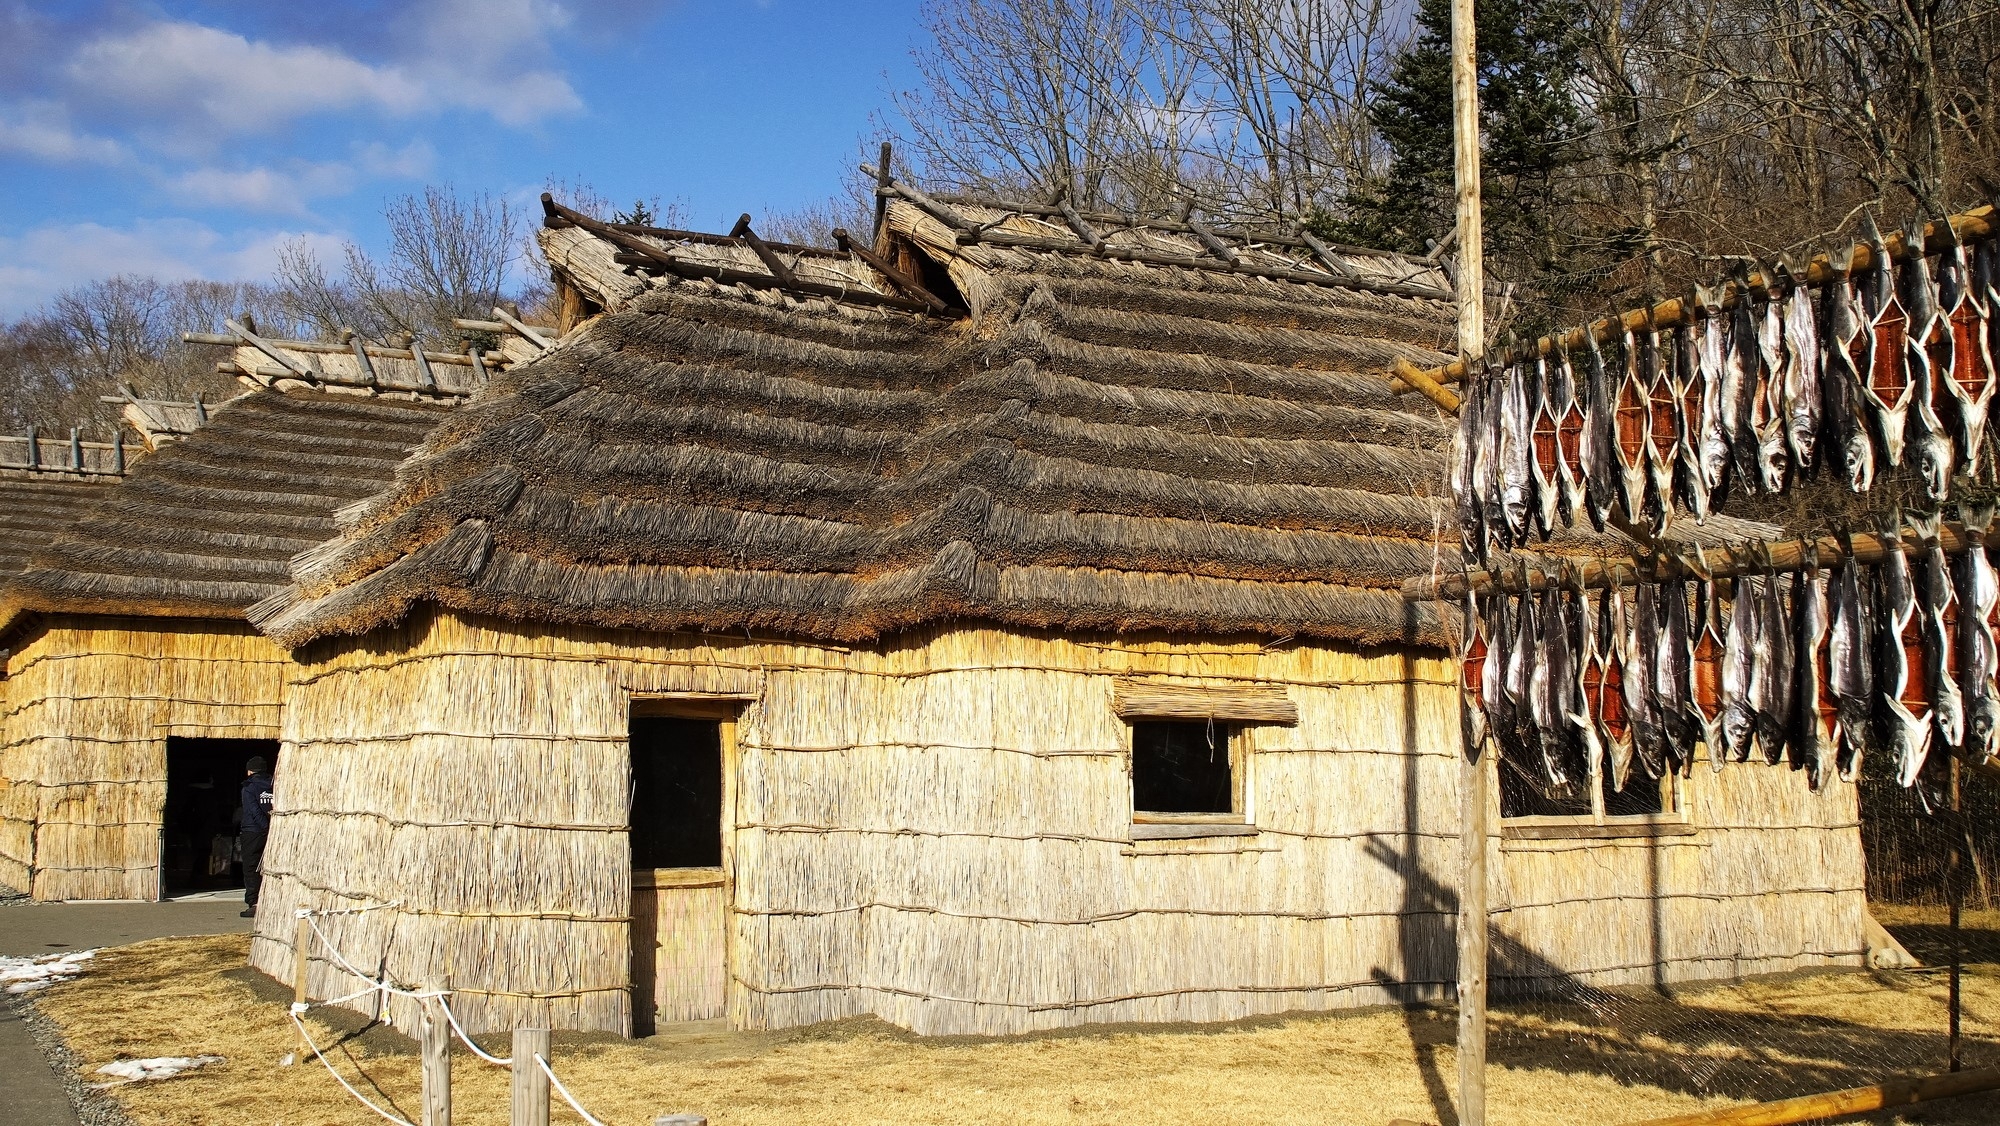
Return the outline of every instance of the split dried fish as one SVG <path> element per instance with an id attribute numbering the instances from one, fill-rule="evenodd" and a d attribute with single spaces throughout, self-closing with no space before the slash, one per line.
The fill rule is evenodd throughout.
<path id="1" fill-rule="evenodd" d="M 1558 349 L 1548 363 L 1548 409 L 1556 425 L 1556 492 L 1558 513 L 1564 526 L 1573 526 L 1579 513 L 1587 503 L 1584 494 L 1581 454 L 1586 418 L 1576 381 L 1575 372 L 1565 351 Z"/>
<path id="2" fill-rule="evenodd" d="M 1759 303 L 1756 321 L 1758 337 L 1757 357 L 1758 367 L 1751 425 L 1756 437 L 1759 480 L 1765 493 L 1779 493 L 1785 488 L 1789 469 L 1788 425 L 1790 413 L 1787 391 L 1790 384 L 1793 359 L 1787 347 L 1782 294 L 1771 288 Z M 1775 274 L 1767 266 L 1762 273 L 1768 284 Z"/>
<path id="3" fill-rule="evenodd" d="M 1723 728 L 1723 667 L 1727 628 L 1722 617 L 1722 600 L 1714 579 L 1702 580 L 1696 587 L 1695 633 L 1690 651 L 1690 711 L 1701 731 L 1713 767 L 1719 769 L 1726 760 L 1728 745 Z"/>
<path id="4" fill-rule="evenodd" d="M 1866 367 L 1856 367 L 1857 353 L 1867 350 L 1859 343 L 1867 337 L 1851 278 L 1852 247 L 1846 248 L 1830 256 L 1833 274 L 1824 287 L 1826 363 L 1822 374 L 1828 436 L 1836 443 L 1840 467 L 1852 492 L 1866 493 L 1872 485 L 1875 468 L 1875 449 L 1864 414 Z"/>
<path id="5" fill-rule="evenodd" d="M 1795 597 L 1794 620 L 1795 683 L 1792 707 L 1793 730 L 1787 743 L 1792 767 L 1806 772 L 1809 787 L 1816 792 L 1835 769 L 1834 729 L 1837 711 L 1827 675 L 1826 659 L 1829 619 L 1827 577 L 1820 571 L 1817 550 L 1809 544 Z"/>
<path id="6" fill-rule="evenodd" d="M 1756 644 L 1763 599 L 1761 578 L 1742 574 L 1735 579 L 1723 660 L 1722 696 L 1724 752 L 1713 759 L 1717 770 L 1724 761 L 1746 761 L 1754 744 L 1756 729 L 1756 713 L 1751 698 L 1751 687 L 1756 661 Z"/>
<path id="7" fill-rule="evenodd" d="M 1533 412 L 1533 453 L 1532 470 L 1533 512 L 1535 528 L 1544 541 L 1559 527 L 1561 461 L 1557 419 L 1549 392 L 1549 367 L 1545 359 L 1538 358 L 1517 368 L 1519 375 L 1532 380 L 1528 396 Z"/>
<path id="8" fill-rule="evenodd" d="M 1518 369 L 1505 380 L 1502 402 L 1501 437 L 1501 464 L 1503 511 L 1510 546 L 1525 544 L 1531 523 L 1534 500 L 1534 457 L 1532 432 L 1534 415 L 1530 401 L 1531 390 L 1527 379 L 1521 377 Z"/>
<path id="9" fill-rule="evenodd" d="M 1463 705 L 1460 709 L 1464 752 L 1470 761 L 1479 762 L 1488 743 L 1488 719 L 1484 704 L 1483 679 L 1489 650 L 1484 631 L 1486 620 L 1475 591 L 1468 588 L 1462 599 L 1460 678 Z"/>
<path id="10" fill-rule="evenodd" d="M 1948 247 L 1940 256 L 1938 275 L 1939 306 L 1944 325 L 1945 346 L 1932 352 L 1937 388 L 1943 392 L 1939 412 L 1949 426 L 1966 471 L 1975 471 L 1981 463 L 1984 435 L 1996 385 L 1989 332 L 1988 280 L 1978 275 L 1991 264 L 1991 253 L 1969 256 L 1963 244 Z"/>
<path id="11" fill-rule="evenodd" d="M 1899 298 L 1886 247 L 1868 216 L 1864 216 L 1871 253 L 1871 265 L 1855 287 L 1862 313 L 1863 329 L 1851 341 L 1853 367 L 1863 375 L 1859 387 L 1885 465 L 1898 466 L 1903 463 L 1910 407 L 1916 394 L 1907 369 L 1908 317 Z"/>
<path id="12" fill-rule="evenodd" d="M 1626 705 L 1627 645 L 1626 607 L 1619 589 L 1613 586 L 1602 593 L 1594 615 L 1596 630 L 1596 662 L 1594 675 L 1587 675 L 1585 682 L 1614 788 L 1621 789 L 1629 773 L 1634 755 L 1632 727 Z"/>
<path id="13" fill-rule="evenodd" d="M 1762 575 L 1762 601 L 1757 612 L 1756 655 L 1750 686 L 1750 701 L 1754 710 L 1758 741 L 1767 762 L 1774 765 L 1783 760 L 1791 727 L 1791 711 L 1795 692 L 1794 671 L 1794 646 L 1791 611 L 1792 591 L 1796 577 L 1788 572 Z"/>
<path id="14" fill-rule="evenodd" d="M 1924 666 L 1917 597 L 1900 536 L 1900 515 L 1884 520 L 1881 534 L 1887 550 L 1876 570 L 1878 592 L 1875 642 L 1880 739 L 1883 750 L 1893 758 L 1899 783 L 1905 787 L 1913 784 L 1929 752 L 1932 733 L 1928 687 L 1924 682 Z"/>
<path id="15" fill-rule="evenodd" d="M 1965 705 L 1966 727 L 1962 745 L 1967 757 L 1974 762 L 1990 761 L 2000 752 L 2000 661 L 2000 580 L 1986 550 L 1995 512 L 1992 501 L 1964 507 L 1963 516 L 1967 546 L 1959 558 L 1956 579 L 1956 596 L 1958 604 L 1959 682 Z"/>
<path id="16" fill-rule="evenodd" d="M 1587 503 L 1586 510 L 1595 529 L 1603 532 L 1619 493 L 1616 406 L 1604 358 L 1593 334 L 1587 334 L 1587 347 L 1585 355 L 1586 418 L 1582 446 L 1582 465 Z"/>
<path id="17" fill-rule="evenodd" d="M 1717 508 L 1723 503 L 1731 460 L 1731 433 L 1727 420 L 1725 371 L 1726 367 L 1727 321 L 1722 318 L 1720 291 L 1696 286 L 1693 299 L 1701 310 L 1700 331 L 1697 348 L 1702 394 L 1698 449 L 1702 483 L 1707 493 L 1710 509 Z"/>
<path id="18" fill-rule="evenodd" d="M 1695 745 L 1705 734 L 1693 716 L 1691 684 L 1691 637 L 1688 584 L 1678 579 L 1659 583 L 1662 618 L 1654 667 L 1655 681 L 1656 715 L 1662 734 L 1664 756 L 1663 769 L 1672 772 L 1680 772 L 1692 758 Z"/>
<path id="19" fill-rule="evenodd" d="M 1657 583 L 1641 582 L 1635 586 L 1633 602 L 1629 608 L 1627 654 L 1625 673 L 1625 697 L 1633 734 L 1634 759 L 1644 777 L 1655 780 L 1663 776 L 1666 750 L 1658 705 L 1656 668 L 1660 644 L 1660 627 Z M 1614 779 L 1615 787 L 1622 791 L 1624 779 Z"/>
<path id="20" fill-rule="evenodd" d="M 1709 514 L 1709 488 L 1703 470 L 1700 451 L 1706 392 L 1700 353 L 1702 346 L 1702 323 L 1689 315 L 1676 329 L 1671 337 L 1673 390 L 1677 403 L 1679 426 L 1674 456 L 1673 500 L 1701 522 Z"/>
<path id="21" fill-rule="evenodd" d="M 1909 316 L 1906 362 L 1915 409 L 1908 450 L 1932 503 L 1942 502 L 1948 494 L 1953 465 L 1952 448 L 1939 408 L 1949 393 L 1938 388 L 1940 379 L 1949 383 L 1950 328 L 1939 307 L 1938 296 L 1925 256 L 1919 251 L 1905 258 L 1900 272 L 1903 300 Z M 1906 245 L 1922 248 L 1923 242 L 1920 229 Z M 1940 375 L 1935 360 L 1944 362 L 1944 372 Z"/>
<path id="22" fill-rule="evenodd" d="M 1623 355 L 1616 393 L 1616 451 L 1618 470 L 1618 496 L 1626 521 L 1636 524 L 1649 522 L 1646 511 L 1649 478 L 1651 441 L 1650 397 L 1647 365 L 1631 332 L 1625 329 L 1621 335 Z"/>
<path id="23" fill-rule="evenodd" d="M 1941 519 L 1937 513 L 1912 516 L 1910 520 L 1920 548 L 1917 571 L 1926 683 L 1930 688 L 1931 713 L 1941 747 L 1956 748 L 1963 742 L 1965 710 L 1958 680 L 1956 637 L 1960 617 L 1949 567 L 1940 536 Z"/>
<path id="24" fill-rule="evenodd" d="M 1756 423 L 1761 357 L 1759 353 L 1757 324 L 1744 280 L 1735 306 L 1728 311 L 1723 361 L 1724 385 L 1723 412 L 1732 455 L 1732 470 L 1736 478 L 1753 492 L 1761 488 L 1763 477 Z"/>
<path id="25" fill-rule="evenodd" d="M 1803 271 L 1785 268 L 1790 288 L 1785 301 L 1784 320 L 1786 349 L 1790 357 L 1786 388 L 1789 416 L 1789 443 L 1794 463 L 1802 470 L 1813 466 L 1823 406 L 1820 341 L 1812 296 L 1805 283 Z"/>
<path id="26" fill-rule="evenodd" d="M 1855 559 L 1850 540 L 1836 578 L 1833 593 L 1833 614 L 1828 653 L 1831 684 L 1836 698 L 1839 729 L 1836 766 L 1843 780 L 1852 781 L 1857 775 L 1865 751 L 1872 745 L 1872 720 L 1875 710 L 1873 643 L 1868 594 L 1874 585 L 1865 582 L 1861 564 Z"/>

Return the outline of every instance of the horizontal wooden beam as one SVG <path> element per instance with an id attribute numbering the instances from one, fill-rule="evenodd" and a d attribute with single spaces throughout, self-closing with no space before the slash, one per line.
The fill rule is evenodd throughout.
<path id="1" fill-rule="evenodd" d="M 1683 300 L 1671 299 L 1649 307 L 1634 309 L 1564 332 L 1541 337 L 1526 354 L 1539 358 L 1560 350 L 1573 351 L 1585 348 L 1592 338 L 1604 344 L 1621 338 L 1624 332 L 1678 326 L 1688 313 Z M 1991 204 L 1925 226 L 1923 243 L 1925 254 L 1937 253 L 1963 242 L 1992 237 L 2000 227 Z M 1748 276 L 1747 287 L 1733 281 L 1724 286 L 1723 307 L 1732 307 L 1745 293 L 1768 288 L 1772 280 L 1757 272 Z M 1811 260 L 1805 272 L 1805 284 L 1821 285 L 1837 276 L 1829 254 L 1820 254 Z M 1462 382 L 1467 366 L 1462 358 L 1424 373 L 1438 384 Z M 1855 243 L 1850 249 L 1852 270 L 1859 271 L 1873 266 L 1873 249 L 1868 243 Z M 1890 258 L 1900 258 L 1908 252 L 1906 236 L 1900 232 L 1891 232 L 1881 240 Z M 1394 373 L 1387 377 L 1393 390 L 1402 394 L 1416 389 Z"/>
<path id="2" fill-rule="evenodd" d="M 1405 357 L 1399 356 L 1394 361 L 1395 370 L 1410 387 L 1430 399 L 1441 409 L 1454 416 L 1459 412 L 1461 401 L 1458 395 L 1435 382 L 1425 373 Z"/>
<path id="3" fill-rule="evenodd" d="M 2000 1067 L 1924 1077 L 1901 1078 L 1870 1086 L 1699 1113 L 1644 1120 L 1627 1126 L 1789 1126 L 2000 1089 Z"/>
<path id="4" fill-rule="evenodd" d="M 736 285 L 823 297 L 845 303 L 887 307 L 910 312 L 929 312 L 931 307 L 924 302 L 856 287 L 850 288 L 800 279 L 788 288 L 769 275 L 685 259 L 662 262 L 645 255 L 621 253 L 613 256 L 616 263 L 671 273 L 684 278 L 713 280 L 719 284 Z"/>
<path id="5" fill-rule="evenodd" d="M 1217 236 L 1235 241 L 1302 248 L 1317 246 L 1346 255 L 1402 260 L 1407 257 L 1391 251 L 1324 242 L 1309 234 L 1288 234 L 1251 228 L 1219 225 L 1211 229 Z M 932 198 L 940 203 L 1014 212 L 1046 218 L 1066 218 L 1064 204 L 1044 204 L 993 199 L 958 193 L 936 193 Z M 1155 230 L 1170 233 L 1194 233 L 1188 223 L 1111 212 L 1085 211 L 1071 207 L 1081 219 L 1093 224 L 1125 229 Z M 892 185 L 887 194 L 893 196 L 902 185 Z M 873 175 L 872 168 L 863 165 L 863 171 Z"/>
<path id="6" fill-rule="evenodd" d="M 270 342 L 277 347 L 305 353 L 351 356 L 351 346 L 312 341 L 279 340 Z M 234 335 L 190 332 L 181 334 L 184 342 L 239 347 L 246 343 Z M 473 366 L 473 359 L 469 353 L 454 353 L 425 350 L 425 357 L 431 363 L 453 364 L 460 366 Z M 414 361 L 412 349 L 398 349 L 369 344 L 363 347 L 369 357 Z M 508 360 L 504 353 L 489 350 L 483 357 L 487 364 L 503 364 Z M 189 406 L 193 404 L 168 404 Z"/>
<path id="7" fill-rule="evenodd" d="M 473 394 L 471 390 L 457 390 L 436 385 L 404 384 L 391 383 L 362 376 L 349 376 L 341 373 L 317 372 L 311 382 L 328 386 L 363 388 L 387 392 L 407 392 L 452 399 L 463 399 Z M 220 374 L 249 377 L 260 382 L 268 382 L 283 379 L 299 379 L 293 372 L 273 364 L 266 364 L 248 368 L 231 360 L 216 363 L 215 370 Z"/>

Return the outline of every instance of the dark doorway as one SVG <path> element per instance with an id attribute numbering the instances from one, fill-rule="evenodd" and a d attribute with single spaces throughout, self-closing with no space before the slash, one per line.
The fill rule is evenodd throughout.
<path id="1" fill-rule="evenodd" d="M 240 790 L 246 774 L 245 763 L 259 754 L 275 765 L 280 744 L 273 740 L 219 739 L 169 737 L 166 744 L 167 783 L 162 826 L 162 881 L 165 894 L 243 887 L 243 873 L 236 843 L 241 821 Z"/>
<path id="2" fill-rule="evenodd" d="M 634 716 L 630 736 L 632 776 L 630 831 L 633 869 L 716 867 L 722 864 L 722 823 L 723 777 L 719 721 L 673 717 Z"/>

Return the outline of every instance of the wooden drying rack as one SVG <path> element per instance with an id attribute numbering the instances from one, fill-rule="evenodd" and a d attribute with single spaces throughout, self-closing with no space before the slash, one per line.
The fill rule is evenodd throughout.
<path id="1" fill-rule="evenodd" d="M 1538 357 L 1585 348 L 1593 339 L 1604 344 L 1620 338 L 1625 332 L 1674 327 L 1687 320 L 1691 299 L 1675 298 L 1644 308 L 1633 309 L 1560 333 L 1544 336 L 1521 352 L 1525 356 Z M 1393 392 L 1419 392 L 1450 413 L 1457 414 L 1460 398 L 1445 385 L 1463 382 L 1467 366 L 1463 358 L 1433 369 L 1420 369 L 1399 356 L 1388 379 Z M 1925 225 L 1923 241 L 1925 254 L 1939 253 L 1956 245 L 1993 236 L 2000 228 L 1994 205 L 1987 205 Z M 1775 280 L 1753 271 L 1744 282 L 1728 282 L 1724 287 L 1721 307 L 1730 308 L 1747 293 L 1768 289 Z M 1814 256 L 1803 271 L 1803 285 L 1823 285 L 1839 274 L 1828 254 Z M 1873 246 L 1864 241 L 1851 246 L 1850 270 L 1863 270 L 1873 265 Z M 1909 239 L 1903 232 L 1890 232 L 1880 241 L 1891 259 L 1907 254 Z"/>

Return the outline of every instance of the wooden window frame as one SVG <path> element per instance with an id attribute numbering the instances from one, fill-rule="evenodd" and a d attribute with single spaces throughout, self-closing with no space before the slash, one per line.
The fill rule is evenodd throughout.
<path id="1" fill-rule="evenodd" d="M 1591 787 L 1591 813 L 1571 815 L 1534 815 L 1500 818 L 1502 838 L 1509 840 L 1567 839 L 1679 836 L 1697 832 L 1688 815 L 1685 779 L 1670 771 L 1658 781 L 1663 793 L 1663 811 L 1656 813 L 1615 815 L 1606 813 L 1602 784 Z M 1632 778 L 1627 783 L 1643 782 L 1643 778 Z M 1494 797 L 1497 804 L 1499 795 L 1497 784 Z"/>
<path id="2" fill-rule="evenodd" d="M 1231 813 L 1186 813 L 1147 811 L 1130 808 L 1131 840 L 1176 839 L 1254 835 L 1254 744 L 1253 727 L 1245 721 L 1219 718 L 1194 719 L 1183 716 L 1154 716 L 1132 715 L 1123 717 L 1126 733 L 1124 751 L 1125 787 L 1128 803 L 1132 802 L 1136 728 L 1139 723 L 1213 723 L 1226 727 L 1231 789 Z"/>

